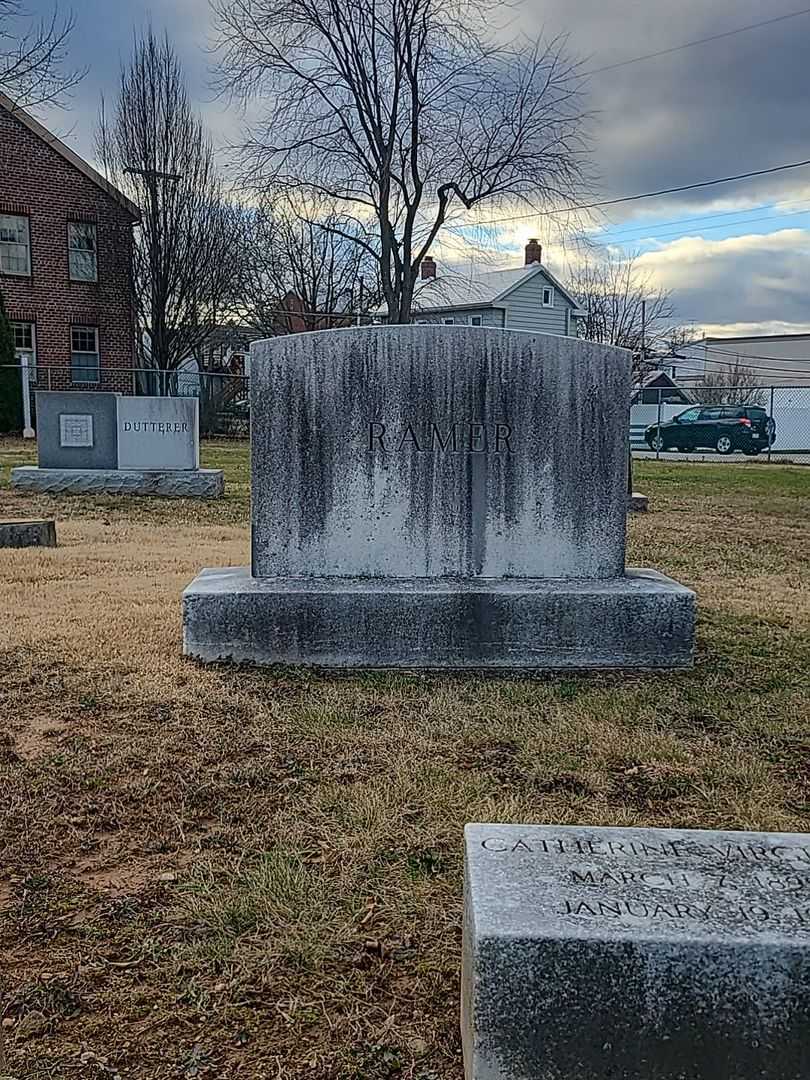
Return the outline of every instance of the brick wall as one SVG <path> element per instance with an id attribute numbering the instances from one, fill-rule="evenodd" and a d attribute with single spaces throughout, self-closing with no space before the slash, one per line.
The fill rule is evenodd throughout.
<path id="1" fill-rule="evenodd" d="M 22 277 L 0 273 L 0 284 L 11 321 L 35 323 L 39 388 L 92 390 L 96 389 L 133 393 L 133 375 L 128 369 L 135 367 L 135 329 L 132 281 L 132 218 L 129 211 L 20 121 L 0 107 L 0 213 L 28 214 L 31 246 L 31 277 Z M 71 282 L 69 275 L 67 228 L 69 220 L 96 223 L 98 282 Z M 70 364 L 72 323 L 97 327 L 100 358 L 100 382 L 73 384 Z"/>

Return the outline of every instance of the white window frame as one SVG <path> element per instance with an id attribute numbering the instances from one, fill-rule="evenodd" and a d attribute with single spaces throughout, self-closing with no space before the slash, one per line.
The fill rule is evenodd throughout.
<path id="1" fill-rule="evenodd" d="M 553 286 L 543 286 L 542 291 L 542 306 L 545 308 L 554 308 L 555 292 Z M 546 298 L 548 294 L 548 300 Z"/>
<path id="2" fill-rule="evenodd" d="M 20 360 L 22 354 L 27 354 L 30 358 L 28 363 L 29 383 L 35 383 L 37 380 L 37 370 L 36 363 L 37 353 L 36 324 L 32 322 L 27 322 L 20 320 L 11 320 L 12 336 L 14 336 L 14 330 L 16 326 L 26 326 L 30 328 L 31 342 L 31 347 L 14 345 L 16 359 Z"/>
<path id="3" fill-rule="evenodd" d="M 100 361 L 99 330 L 97 326 L 81 324 L 71 324 L 70 328 L 71 364 L 71 382 L 78 385 L 93 384 L 100 382 Z M 92 331 L 95 336 L 95 352 L 74 349 L 73 331 Z M 95 377 L 76 378 L 77 367 L 83 371 L 95 371 Z M 95 364 L 85 363 L 77 366 L 76 357 L 95 357 Z"/>
<path id="4" fill-rule="evenodd" d="M 449 318 L 444 318 L 443 321 L 443 325 L 455 325 L 455 320 L 454 316 Z"/>
<path id="5" fill-rule="evenodd" d="M 11 221 L 24 222 L 25 242 L 0 239 L 0 274 L 18 277 L 31 277 L 31 254 L 30 219 L 28 215 L 22 214 L 8 214 L 0 213 L 0 229 L 3 229 L 5 223 Z M 10 257 L 10 249 L 19 249 L 24 248 L 26 266 L 25 270 L 15 269 L 10 269 L 4 260 L 4 255 L 6 260 Z M 5 228 L 9 229 L 14 226 L 5 225 Z M 19 259 L 19 254 L 14 257 Z"/>
<path id="6" fill-rule="evenodd" d="M 75 221 L 67 222 L 67 238 L 69 277 L 71 282 L 86 283 L 98 283 L 98 231 L 96 223 L 88 221 Z M 76 246 L 72 241 L 72 229 L 77 226 L 92 229 L 93 245 L 92 250 Z M 74 254 L 79 255 L 85 258 L 92 254 L 93 276 L 80 276 L 74 272 Z"/>
<path id="7" fill-rule="evenodd" d="M 482 315 L 471 315 L 470 318 L 470 325 L 473 326 L 479 326 L 479 327 L 483 325 L 482 319 Z"/>

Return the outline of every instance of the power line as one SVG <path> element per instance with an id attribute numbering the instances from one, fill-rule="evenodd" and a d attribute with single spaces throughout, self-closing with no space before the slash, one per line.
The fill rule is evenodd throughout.
<path id="1" fill-rule="evenodd" d="M 807 377 L 810 373 L 810 357 L 786 357 L 782 360 L 776 357 L 722 350 L 706 343 L 704 338 L 680 345 L 672 359 L 708 366 L 714 370 L 728 372 L 731 360 L 737 361 L 756 374 L 764 378 L 780 375 L 787 375 Z M 684 349 L 699 349 L 707 353 L 728 356 L 728 360 L 717 359 L 714 355 L 683 355 Z M 793 368 L 785 366 L 791 363 L 808 364 L 803 368 Z M 774 365 L 752 362 L 758 360 L 775 361 Z"/>
<path id="2" fill-rule="evenodd" d="M 614 227 L 607 226 L 602 233 L 587 234 L 588 237 L 593 236 L 600 240 L 625 237 L 628 233 L 654 233 L 658 235 L 657 230 L 676 225 L 694 225 L 700 222 L 713 221 L 720 218 L 737 217 L 741 220 L 727 222 L 728 227 L 745 224 L 753 218 L 745 216 L 759 211 L 766 210 L 773 206 L 783 206 L 800 205 L 800 210 L 785 210 L 779 216 L 790 216 L 807 212 L 810 208 L 807 198 L 783 199 L 777 204 L 760 203 L 745 209 L 718 211 L 703 215 L 692 215 L 667 221 L 651 221 L 641 225 Z M 586 234 L 580 234 L 584 239 Z"/>
<path id="3" fill-rule="evenodd" d="M 746 357 L 740 357 L 741 367 L 764 379 L 787 376 L 807 378 L 810 374 L 810 362 L 806 368 L 767 368 L 754 364 L 745 363 Z M 731 377 L 733 373 L 731 365 L 711 358 L 694 358 L 678 356 L 674 358 L 682 362 L 691 360 L 694 364 L 709 368 L 711 372 L 719 374 L 727 374 Z M 685 374 L 684 379 L 689 377 Z M 666 358 L 662 358 L 665 363 Z"/>
<path id="4" fill-rule="evenodd" d="M 782 220 L 787 217 L 808 214 L 809 210 L 806 208 L 793 211 L 787 211 L 781 214 L 773 215 L 759 215 L 732 222 L 723 222 L 713 225 L 702 225 L 698 231 L 705 232 L 720 229 L 727 229 L 739 226 L 767 221 Z M 678 230 L 660 233 L 654 230 L 650 230 L 656 240 L 684 236 L 683 230 Z M 605 237 L 598 238 L 610 240 L 610 233 Z"/>
<path id="5" fill-rule="evenodd" d="M 591 75 L 612 70 L 644 61 L 650 59 L 672 54 L 693 47 L 731 37 L 743 33 L 796 18 L 810 13 L 810 8 L 768 19 L 729 31 L 722 32 L 676 46 L 671 47 L 586 71 L 584 75 Z"/>
<path id="6" fill-rule="evenodd" d="M 810 165 L 810 158 L 800 161 L 729 176 L 716 178 L 684 185 L 584 204 L 577 204 L 553 210 L 545 210 L 493 219 L 456 226 L 447 226 L 455 231 L 489 225 L 494 225 L 518 220 L 533 219 L 581 210 L 588 210 L 707 187 L 773 174 Z"/>
<path id="7" fill-rule="evenodd" d="M 810 363 L 810 357 L 780 357 L 764 354 L 755 354 L 753 353 L 745 354 L 733 349 L 728 348 L 724 349 L 719 346 L 708 343 L 704 341 L 696 343 L 710 352 L 741 359 L 749 358 L 764 361 L 772 361 L 779 365 L 785 363 L 798 362 L 803 364 Z"/>

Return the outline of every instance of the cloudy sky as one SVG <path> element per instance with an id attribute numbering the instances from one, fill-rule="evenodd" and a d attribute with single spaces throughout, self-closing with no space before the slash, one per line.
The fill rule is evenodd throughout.
<path id="1" fill-rule="evenodd" d="M 511 9 L 513 28 L 534 35 L 568 33 L 570 50 L 585 61 L 593 120 L 594 169 L 601 198 L 612 198 L 761 169 L 810 158 L 810 13 L 632 64 L 634 58 L 800 11 L 801 0 L 562 0 L 523 0 Z M 672 290 L 679 320 L 718 334 L 810 331 L 810 171 L 809 167 L 742 182 L 609 207 L 593 236 L 621 250 L 641 252 L 641 263 L 659 285 Z M 76 91 L 70 112 L 51 121 L 73 147 L 92 159 L 92 137 L 101 94 L 113 98 L 120 65 L 129 53 L 133 30 L 166 29 L 184 61 L 192 93 L 219 143 L 238 138 L 240 119 L 210 91 L 211 33 L 208 0 L 73 0 L 77 26 L 72 45 L 74 63 L 91 67 L 89 75 Z M 514 263 L 527 237 L 539 235 L 555 268 L 561 271 L 570 252 L 546 218 L 516 220 L 461 235 L 456 255 L 474 262 Z M 27 9 L 40 14 L 51 12 L 53 0 L 25 0 Z"/>

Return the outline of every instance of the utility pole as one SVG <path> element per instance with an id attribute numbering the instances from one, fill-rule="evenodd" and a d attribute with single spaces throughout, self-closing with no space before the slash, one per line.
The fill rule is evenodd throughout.
<path id="1" fill-rule="evenodd" d="M 645 371 L 647 358 L 646 337 L 646 299 L 642 299 L 641 304 L 641 317 L 642 321 L 641 330 L 641 349 L 642 371 Z"/>
<path id="2" fill-rule="evenodd" d="M 641 304 L 641 363 L 640 372 L 642 375 L 646 373 L 647 351 L 646 344 L 646 299 L 642 299 Z M 629 441 L 629 433 L 628 436 L 628 458 L 627 481 L 627 490 L 628 496 L 632 496 L 633 492 L 633 468 L 632 447 Z"/>
<path id="3" fill-rule="evenodd" d="M 364 301 L 364 278 L 361 274 L 359 278 L 358 301 L 358 308 L 356 320 L 356 326 L 360 327 L 361 325 L 362 312 Z"/>

